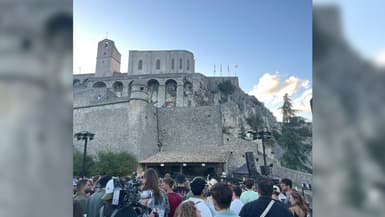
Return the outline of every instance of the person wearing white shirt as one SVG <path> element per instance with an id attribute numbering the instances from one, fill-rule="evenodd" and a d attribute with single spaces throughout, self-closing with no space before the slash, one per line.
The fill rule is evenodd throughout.
<path id="1" fill-rule="evenodd" d="M 200 212 L 202 217 L 213 217 L 209 207 L 203 195 L 204 195 L 204 190 L 207 184 L 206 181 L 199 177 L 195 177 L 190 184 L 190 188 L 193 195 L 192 197 L 185 201 L 193 201 L 196 207 Z"/>

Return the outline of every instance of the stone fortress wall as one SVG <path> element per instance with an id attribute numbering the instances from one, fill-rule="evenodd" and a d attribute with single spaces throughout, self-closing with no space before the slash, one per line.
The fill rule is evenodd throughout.
<path id="1" fill-rule="evenodd" d="M 169 51 L 130 51 L 128 73 L 120 73 L 111 68 L 101 76 L 97 74 L 84 74 L 74 75 L 74 132 L 87 130 L 96 134 L 95 139 L 89 144 L 89 151 L 94 154 L 98 151 L 107 149 L 114 151 L 125 150 L 134 154 L 140 161 L 158 152 L 158 146 L 160 142 L 162 151 L 179 151 L 194 152 L 207 150 L 218 151 L 228 151 L 229 156 L 225 171 L 230 173 L 245 163 L 244 153 L 252 150 L 259 160 L 256 164 L 258 168 L 262 163 L 261 144 L 257 145 L 255 141 L 248 141 L 237 138 L 237 129 L 245 123 L 245 118 L 254 114 L 259 114 L 271 120 L 273 116 L 258 100 L 245 94 L 239 87 L 238 78 L 233 76 L 209 77 L 199 73 L 195 73 L 194 58 L 192 52 L 179 50 Z M 218 85 L 225 81 L 230 81 L 236 91 L 231 96 L 226 96 L 218 89 Z M 275 167 L 280 167 L 276 162 L 272 153 L 273 148 L 267 147 L 268 164 L 273 163 Z M 291 175 L 285 169 L 278 168 L 272 171 L 284 175 Z M 74 145 L 81 150 L 83 144 L 74 139 Z M 182 70 L 178 68 L 178 58 L 182 58 Z M 277 125 L 276 121 L 272 120 L 269 124 Z M 292 175 L 295 180 L 302 176 Z M 99 43 L 99 47 L 105 44 Z"/>

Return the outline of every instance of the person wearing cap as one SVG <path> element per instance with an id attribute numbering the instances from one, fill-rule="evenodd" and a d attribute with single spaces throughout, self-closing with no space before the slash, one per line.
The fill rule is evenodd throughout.
<path id="1" fill-rule="evenodd" d="M 279 196 L 281 193 L 279 186 L 275 185 L 273 187 L 272 199 L 277 200 L 275 201 L 280 203 L 289 209 L 289 205 L 285 203 L 281 200 L 280 201 Z"/>
<path id="2" fill-rule="evenodd" d="M 212 187 L 211 192 L 213 202 L 216 212 L 217 213 L 213 216 L 216 217 L 238 217 L 238 214 L 231 210 L 230 207 L 232 201 L 232 197 L 233 193 L 231 188 L 228 184 L 218 183 Z"/>
<path id="3" fill-rule="evenodd" d="M 205 180 L 203 178 L 199 177 L 195 177 L 190 184 L 190 188 L 193 195 L 192 197 L 185 201 L 193 201 L 196 207 L 200 212 L 202 217 L 212 217 L 212 214 L 209 207 L 205 200 L 204 195 L 204 190 L 207 184 Z"/>
<path id="4" fill-rule="evenodd" d="M 252 179 L 248 179 L 245 181 L 246 191 L 242 192 L 241 197 L 240 195 L 240 200 L 241 200 L 243 204 L 245 204 L 252 201 L 257 200 L 259 196 L 259 194 L 253 190 L 254 182 L 254 180 Z"/>
<path id="5" fill-rule="evenodd" d="M 87 207 L 86 214 L 87 212 L 87 217 L 99 217 L 99 211 L 100 209 L 103 205 L 103 200 L 101 199 L 102 197 L 105 193 L 106 192 L 105 189 L 107 183 L 112 177 L 108 175 L 103 175 L 105 176 L 100 177 L 96 185 L 97 185 L 96 192 L 89 197 L 87 203 Z"/>
<path id="6" fill-rule="evenodd" d="M 130 206 L 120 207 L 112 204 L 113 196 L 115 188 L 114 184 L 114 180 L 112 177 L 107 183 L 105 188 L 105 192 L 103 196 L 100 198 L 102 199 L 104 203 L 102 207 L 100 208 L 98 217 L 135 217 L 138 215 L 137 214 L 134 209 Z"/>

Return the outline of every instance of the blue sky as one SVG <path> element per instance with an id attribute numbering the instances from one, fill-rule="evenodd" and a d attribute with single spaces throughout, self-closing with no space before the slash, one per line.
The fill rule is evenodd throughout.
<path id="1" fill-rule="evenodd" d="M 114 40 L 116 45 L 122 56 L 121 72 L 127 72 L 128 50 L 186 49 L 194 53 L 196 71 L 212 77 L 215 63 L 217 71 L 215 75 L 219 75 L 220 64 L 222 67 L 222 75 L 236 74 L 239 78 L 241 88 L 247 93 L 256 95 L 258 99 L 267 99 L 264 104 L 272 111 L 282 103 L 282 93 L 289 85 L 293 101 L 297 100 L 306 92 L 311 94 L 311 72 L 312 68 L 311 55 L 312 32 L 311 23 L 311 0 L 297 0 L 293 1 L 273 0 L 266 1 L 258 0 L 249 1 L 199 0 L 182 1 L 172 0 L 155 1 L 151 0 L 120 0 L 114 1 L 88 0 L 74 1 L 74 73 L 92 73 L 95 69 L 97 42 L 105 38 L 108 31 L 108 38 Z M 265 84 L 271 80 L 278 82 L 274 87 Z M 302 114 L 311 121 L 311 115 L 308 111 Z M 230 65 L 230 73 L 227 72 L 227 65 Z M 276 92 L 269 96 L 271 90 Z M 237 63 L 238 69 L 233 68 Z"/>

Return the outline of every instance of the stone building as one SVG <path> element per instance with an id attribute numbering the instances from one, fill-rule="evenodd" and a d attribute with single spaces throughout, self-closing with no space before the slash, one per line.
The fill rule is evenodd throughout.
<path id="1" fill-rule="evenodd" d="M 195 71 L 195 60 L 192 52 L 183 50 L 139 51 L 129 51 L 128 73 L 120 73 L 120 55 L 112 40 L 106 39 L 99 43 L 98 48 L 96 74 L 76 74 L 73 81 L 74 89 L 74 133 L 85 130 L 90 131 L 96 134 L 95 139 L 90 142 L 89 151 L 94 154 L 99 150 L 110 150 L 115 151 L 124 150 L 134 154 L 140 163 L 142 169 L 149 167 L 156 167 L 162 172 L 182 172 L 200 175 L 214 169 L 219 175 L 223 172 L 229 174 L 245 163 L 244 153 L 249 151 L 254 152 L 256 157 L 260 157 L 261 145 L 253 141 L 248 141 L 238 138 L 239 131 L 242 127 L 248 129 L 246 118 L 253 115 L 259 115 L 273 127 L 279 127 L 271 112 L 267 109 L 255 98 L 244 93 L 239 87 L 238 77 L 208 77 Z M 277 165 L 273 151 L 276 147 L 268 147 L 268 162 Z M 81 148 L 83 144 L 74 139 L 75 147 Z"/>

